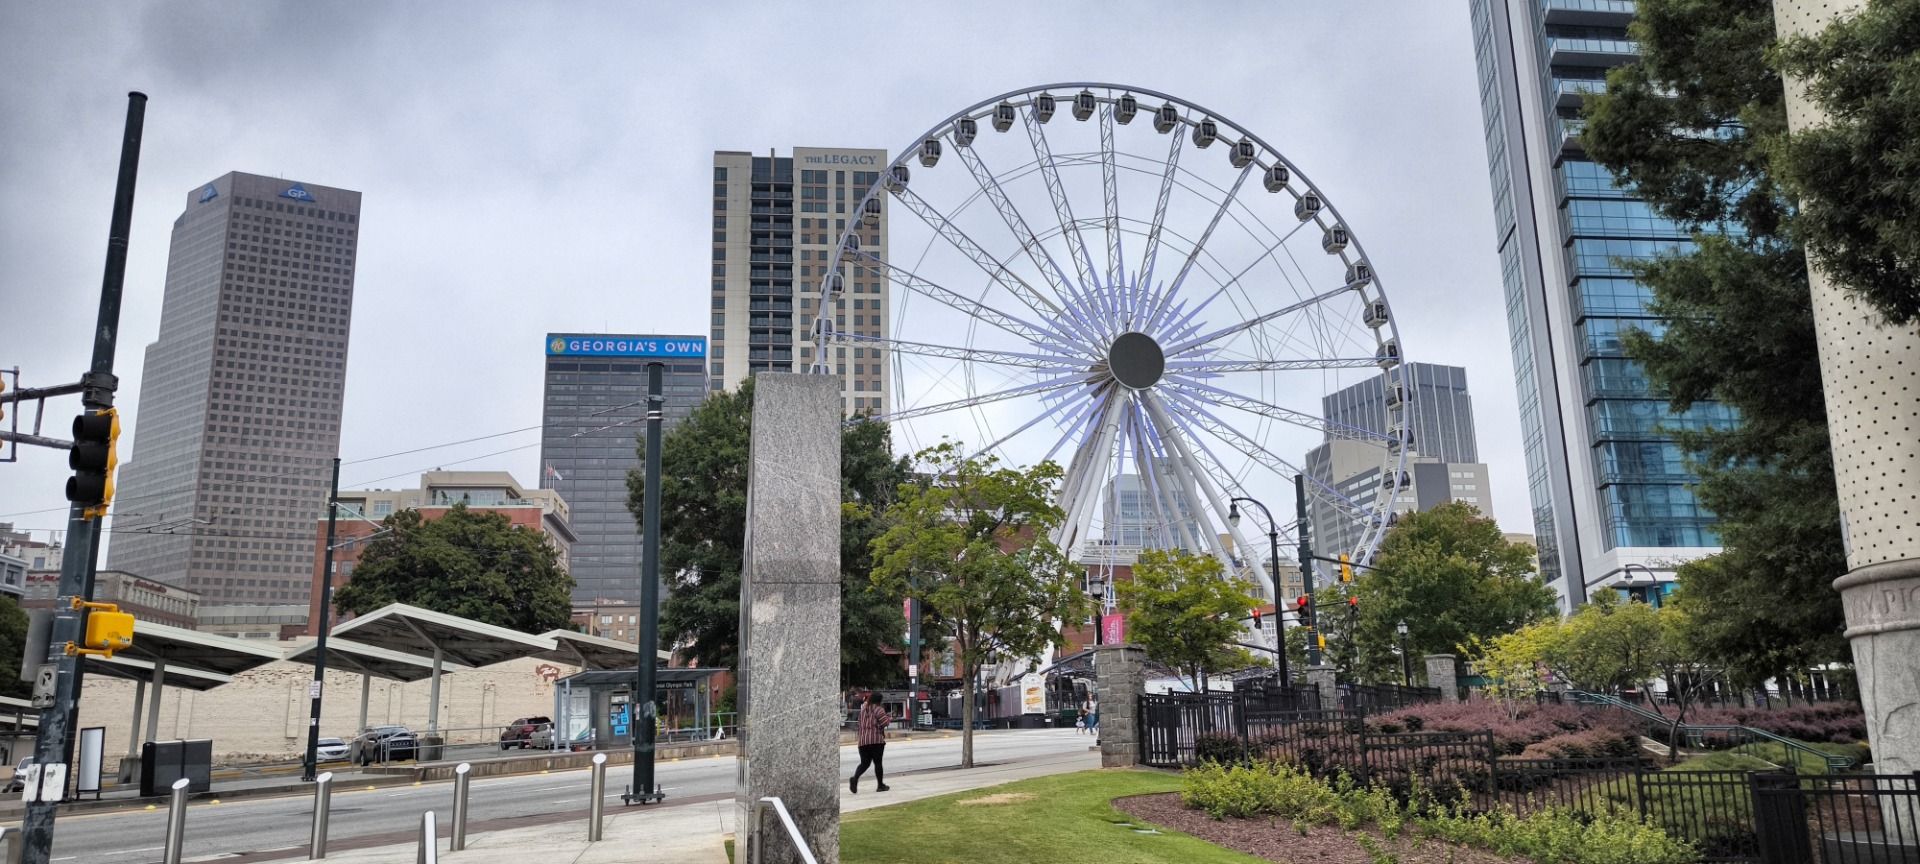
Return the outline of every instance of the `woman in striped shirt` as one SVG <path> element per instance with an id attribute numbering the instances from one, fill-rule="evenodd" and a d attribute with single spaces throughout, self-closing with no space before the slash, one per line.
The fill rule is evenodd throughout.
<path id="1" fill-rule="evenodd" d="M 883 754 L 886 740 L 885 729 L 892 721 L 892 716 L 881 704 L 881 695 L 877 692 L 870 691 L 858 715 L 858 750 L 860 757 L 859 765 L 849 782 L 850 792 L 858 793 L 858 781 L 869 765 L 873 767 L 879 793 L 889 791 L 890 787 L 884 783 Z"/>

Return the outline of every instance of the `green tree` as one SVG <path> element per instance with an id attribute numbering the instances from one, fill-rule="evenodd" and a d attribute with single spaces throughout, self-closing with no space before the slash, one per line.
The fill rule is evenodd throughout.
<path id="1" fill-rule="evenodd" d="M 458 503 L 440 518 L 426 521 L 418 510 L 401 510 L 381 522 L 386 531 L 369 542 L 348 583 L 335 593 L 335 607 L 344 613 L 365 614 L 392 603 L 404 603 L 529 633 L 538 633 L 569 626 L 573 578 L 558 564 L 558 551 L 543 533 L 511 524 L 504 514 L 471 510 Z"/>
<path id="2" fill-rule="evenodd" d="M 1811 101 L 1826 111 L 1828 122 L 1786 137 L 1774 151 L 1775 165 L 1799 206 L 1795 229 L 1826 273 L 1874 307 L 1892 324 L 1912 324 L 1920 319 L 1920 177 L 1916 173 L 1912 143 L 1920 134 L 1920 27 L 1920 3 L 1915 0 L 1875 0 L 1859 13 L 1837 20 L 1815 37 L 1794 39 L 1779 46 L 1774 58 L 1803 84 Z"/>
<path id="3" fill-rule="evenodd" d="M 1589 99 L 1583 140 L 1590 154 L 1660 213 L 1695 232 L 1692 251 L 1629 264 L 1653 295 L 1647 311 L 1664 321 L 1628 335 L 1627 349 L 1675 413 L 1666 430 L 1690 454 L 1698 501 L 1716 515 L 1725 553 L 1679 567 L 1679 580 L 1696 600 L 1694 627 L 1700 650 L 1746 684 L 1817 663 L 1847 660 L 1839 599 L 1828 583 L 1845 568 L 1804 255 L 1794 241 L 1799 221 L 1771 166 L 1785 130 L 1784 89 L 1767 56 L 1775 35 L 1770 0 L 1642 0 L 1632 32 L 1641 45 L 1640 61 L 1611 72 L 1606 93 Z M 1736 409 L 1737 417 L 1709 401 Z"/>
<path id="4" fill-rule="evenodd" d="M 885 516 L 885 529 L 872 543 L 874 582 L 895 597 L 914 584 L 930 612 L 944 624 L 960 678 L 969 683 L 963 694 L 962 767 L 973 767 L 973 730 L 976 697 L 971 683 L 983 664 L 1036 657 L 1043 649 L 1066 644 L 1057 621 L 1081 619 L 1090 605 L 1080 586 L 1083 575 L 1050 538 L 1066 514 L 1054 503 L 1063 471 L 1051 461 L 1023 470 L 1001 466 L 993 456 L 965 457 L 956 442 L 948 441 L 915 455 L 923 471 L 914 482 L 904 484 Z"/>
<path id="5" fill-rule="evenodd" d="M 21 667 L 29 623 L 29 616 L 12 597 L 0 597 L 0 695 L 21 698 L 31 697 L 32 684 L 21 680 L 17 672 Z"/>
<path id="6" fill-rule="evenodd" d="M 1352 591 L 1358 602 L 1354 625 L 1358 631 L 1350 642 L 1350 673 L 1367 680 L 1398 680 L 1397 625 L 1404 620 L 1409 630 L 1405 643 L 1411 656 L 1456 652 L 1476 638 L 1487 639 L 1554 615 L 1556 594 L 1535 576 L 1533 547 L 1507 540 L 1496 523 L 1465 503 L 1451 502 L 1425 512 L 1407 514 L 1385 535 L 1371 570 L 1359 570 Z M 1343 593 L 1325 592 L 1317 601 L 1336 661 L 1342 648 L 1332 634 L 1345 625 L 1340 619 L 1348 614 Z"/>
<path id="7" fill-rule="evenodd" d="M 754 387 L 751 378 L 734 391 L 711 394 L 662 440 L 661 572 L 669 590 L 661 609 L 661 648 L 679 648 L 705 667 L 738 668 L 740 576 L 744 558 L 747 477 Z M 893 458 L 887 425 L 865 421 L 848 424 L 842 431 L 841 685 L 887 686 L 904 674 L 886 648 L 897 647 L 905 626 L 898 597 L 880 590 L 871 582 L 867 546 L 877 531 L 876 520 L 906 475 L 906 460 Z M 644 508 L 644 478 L 638 469 L 628 475 L 629 507 L 638 519 Z"/>
<path id="8" fill-rule="evenodd" d="M 1204 693 L 1208 673 L 1254 665 L 1253 655 L 1237 644 L 1245 632 L 1244 618 L 1262 602 L 1254 595 L 1258 589 L 1247 579 L 1229 577 L 1218 558 L 1181 551 L 1145 550 L 1132 567 L 1132 580 L 1117 583 L 1119 605 L 1126 615 L 1129 640 L 1141 646 L 1149 658 L 1180 671 Z"/>

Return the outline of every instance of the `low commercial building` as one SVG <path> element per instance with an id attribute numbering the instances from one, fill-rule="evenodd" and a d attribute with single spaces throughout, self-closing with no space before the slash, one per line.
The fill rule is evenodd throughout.
<path id="1" fill-rule="evenodd" d="M 130 572 L 115 570 L 101 570 L 96 573 L 94 597 L 96 601 L 114 603 L 140 621 L 191 629 L 196 627 L 196 616 L 204 599 L 199 592 L 142 578 Z M 60 575 L 59 570 L 43 570 L 26 573 L 24 595 L 20 601 L 23 608 L 54 608 Z"/>
<path id="2" fill-rule="evenodd" d="M 201 606 L 195 628 L 202 632 L 242 639 L 287 640 L 305 633 L 308 621 L 308 606 L 296 604 L 240 605 L 234 604 Z"/>

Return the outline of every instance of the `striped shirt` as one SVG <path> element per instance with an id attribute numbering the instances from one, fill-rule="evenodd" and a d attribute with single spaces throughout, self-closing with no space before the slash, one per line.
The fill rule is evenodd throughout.
<path id="1" fill-rule="evenodd" d="M 862 707 L 859 714 L 858 729 L 858 745 L 864 745 L 884 744 L 886 740 L 885 729 L 893 720 L 892 715 L 881 705 L 868 704 Z"/>

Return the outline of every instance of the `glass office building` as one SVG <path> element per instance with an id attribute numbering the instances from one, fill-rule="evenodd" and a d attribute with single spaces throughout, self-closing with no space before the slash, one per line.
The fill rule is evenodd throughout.
<path id="1" fill-rule="evenodd" d="M 1676 563 L 1718 550 L 1713 517 L 1695 500 L 1681 450 L 1663 430 L 1728 422 L 1730 410 L 1708 402 L 1676 415 L 1623 351 L 1623 334 L 1633 328 L 1660 329 L 1647 310 L 1649 295 L 1619 264 L 1689 247 L 1687 229 L 1662 218 L 1584 155 L 1579 109 L 1586 95 L 1604 90 L 1607 70 L 1634 60 L 1639 50 L 1626 32 L 1636 10 L 1632 0 L 1470 0 L 1500 260 L 1520 407 L 1528 481 L 1542 570 L 1569 609 L 1600 588 L 1633 581 L 1668 580 Z"/>
<path id="2" fill-rule="evenodd" d="M 706 339 L 700 336 L 569 334 L 547 334 L 540 487 L 557 491 L 570 507 L 574 540 L 569 553 L 570 571 L 575 580 L 573 604 L 576 609 L 608 602 L 640 602 L 641 537 L 636 517 L 628 510 L 628 474 L 642 467 L 638 449 L 645 440 L 649 365 L 663 363 L 664 428 L 669 429 L 688 416 L 707 394 Z"/>
<path id="3" fill-rule="evenodd" d="M 1437 457 L 1447 462 L 1474 463 L 1479 461 L 1474 428 L 1472 403 L 1465 368 L 1424 363 L 1408 363 L 1394 373 L 1411 391 L 1412 448 L 1423 455 Z M 1323 414 L 1329 421 L 1363 429 L 1381 431 L 1389 429 L 1385 390 L 1389 374 L 1384 373 L 1323 397 Z"/>

